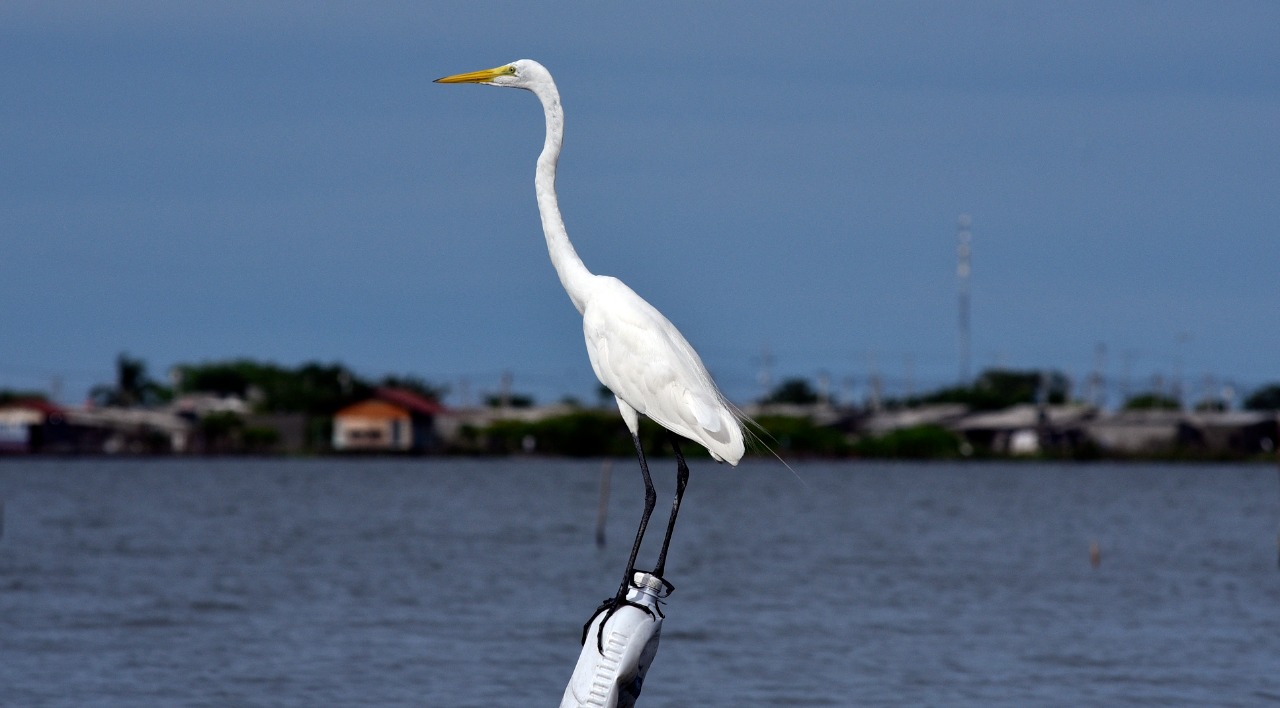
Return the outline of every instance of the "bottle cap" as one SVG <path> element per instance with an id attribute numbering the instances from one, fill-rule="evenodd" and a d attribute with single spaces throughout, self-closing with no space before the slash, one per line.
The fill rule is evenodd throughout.
<path id="1" fill-rule="evenodd" d="M 633 578 L 633 584 L 638 588 L 645 588 L 653 590 L 657 590 L 661 588 L 663 584 L 662 580 L 656 576 L 642 571 L 635 571 Z"/>
<path id="2" fill-rule="evenodd" d="M 636 571 L 633 576 L 632 581 L 632 586 L 638 590 L 651 592 L 655 597 L 662 598 L 666 598 L 675 588 L 664 579 L 651 573 L 640 571 Z"/>

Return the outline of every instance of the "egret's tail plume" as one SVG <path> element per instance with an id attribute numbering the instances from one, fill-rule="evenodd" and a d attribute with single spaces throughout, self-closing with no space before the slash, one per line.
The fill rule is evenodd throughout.
<path id="1" fill-rule="evenodd" d="M 788 462 L 777 453 L 774 448 L 765 441 L 764 436 L 777 443 L 776 439 L 761 425 L 734 405 L 726 402 L 741 426 L 748 449 L 763 449 L 775 458 L 792 473 L 795 478 L 808 489 L 809 485 L 798 472 L 791 467 Z"/>

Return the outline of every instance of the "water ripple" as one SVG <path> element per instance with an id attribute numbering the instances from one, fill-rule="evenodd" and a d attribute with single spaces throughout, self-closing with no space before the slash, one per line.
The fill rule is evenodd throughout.
<path id="1" fill-rule="evenodd" d="M 555 704 L 577 656 L 581 624 L 616 584 L 640 505 L 639 477 L 614 470 L 605 550 L 593 545 L 600 462 L 388 460 L 252 461 L 0 461 L 6 528 L 0 543 L 0 705 L 191 706 L 514 706 Z M 1280 581 L 1274 546 L 1280 513 L 1274 468 L 1244 466 L 806 464 L 804 486 L 778 465 L 748 463 L 739 468 L 696 464 L 668 567 L 677 591 L 668 601 L 661 648 L 645 686 L 644 705 L 1251 705 L 1279 701 Z M 670 495 L 671 476 L 654 471 L 662 495 Z M 1090 544 L 1101 548 L 1099 566 L 1090 565 Z M 640 564 L 657 550 L 647 543 Z"/>

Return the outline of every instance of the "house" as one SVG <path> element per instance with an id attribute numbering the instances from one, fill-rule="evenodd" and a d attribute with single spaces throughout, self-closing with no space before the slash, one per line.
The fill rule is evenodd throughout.
<path id="1" fill-rule="evenodd" d="M 408 452 L 421 453 L 439 449 L 439 440 L 434 421 L 444 410 L 440 404 L 405 389 L 383 388 L 377 390 L 374 397 L 339 410 L 334 416 L 332 443 L 334 450 L 345 452 Z"/>
<path id="2" fill-rule="evenodd" d="M 858 431 L 871 436 L 880 436 L 900 430 L 925 426 L 936 426 L 945 427 L 955 422 L 968 412 L 968 407 L 963 404 L 946 403 L 942 404 L 930 404 L 906 408 L 890 409 L 883 409 L 873 412 L 858 423 Z"/>
<path id="3" fill-rule="evenodd" d="M 1087 428 L 1088 435 L 1105 451 L 1126 454 L 1165 453 L 1176 450 L 1186 452 L 1233 456 L 1249 456 L 1274 451 L 1279 433 L 1277 416 L 1274 412 L 1251 411 L 1228 411 L 1186 412 L 1175 410 L 1126 410 L 1106 418 L 1090 422 Z"/>
<path id="4" fill-rule="evenodd" d="M 62 411 L 60 407 L 43 400 L 23 400 L 8 403 L 0 407 L 0 453 L 23 453 L 38 452 L 43 444 L 45 426 L 62 422 Z"/>
<path id="5" fill-rule="evenodd" d="M 750 418 L 755 419 L 773 416 L 793 418 L 806 418 L 816 425 L 823 426 L 833 426 L 840 423 L 842 416 L 842 412 L 830 403 L 825 401 L 807 404 L 787 403 L 758 403 L 745 406 L 742 412 Z"/>
<path id="6" fill-rule="evenodd" d="M 125 454 L 187 453 L 193 429 L 192 422 L 170 411 L 114 407 L 74 408 L 65 410 L 65 419 L 72 429 L 69 441 L 73 449 L 61 450 L 46 444 L 46 451 L 90 453 Z"/>
<path id="7" fill-rule="evenodd" d="M 299 412 L 254 412 L 252 403 L 244 397 L 207 392 L 194 392 L 180 395 L 164 409 L 193 423 L 193 436 L 186 451 L 193 454 L 214 454 L 232 452 L 262 454 L 301 454 L 310 452 L 322 444 L 323 440 L 313 440 L 309 434 L 307 414 Z"/>
<path id="8" fill-rule="evenodd" d="M 961 434 L 973 447 L 1001 454 L 1022 455 L 1033 455 L 1052 448 L 1070 448 L 1079 445 L 1085 438 L 1084 430 L 1088 422 L 1096 416 L 1097 410 L 1090 406 L 1078 405 L 1043 406 L 1032 404 L 1019 404 L 1003 410 L 969 415 L 952 424 L 951 429 Z"/>
<path id="9" fill-rule="evenodd" d="M 66 408 L 41 400 L 25 400 L 0 406 L 0 452 L 21 453 L 94 454 L 180 453 L 186 450 L 192 426 L 190 422 L 172 413 L 139 409 L 115 408 Z"/>
<path id="10" fill-rule="evenodd" d="M 1183 445 L 1211 452 L 1245 456 L 1274 451 L 1280 421 L 1275 412 L 1253 411 L 1212 411 L 1189 414 L 1184 421 L 1186 429 L 1182 432 Z"/>
<path id="11" fill-rule="evenodd" d="M 1177 445 L 1184 430 L 1184 413 L 1176 410 L 1124 410 L 1113 415 L 1089 422 L 1085 427 L 1086 434 L 1105 452 L 1125 454 L 1146 454 L 1168 450 Z"/>

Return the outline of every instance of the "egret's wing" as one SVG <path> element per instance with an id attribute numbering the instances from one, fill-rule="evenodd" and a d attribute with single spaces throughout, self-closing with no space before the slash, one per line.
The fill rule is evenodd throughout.
<path id="1" fill-rule="evenodd" d="M 699 396 L 686 389 L 683 393 L 684 405 L 693 415 L 698 425 L 709 432 L 714 433 L 719 431 L 723 425 L 719 414 L 718 407 L 713 407 L 703 396 Z"/>
<path id="2" fill-rule="evenodd" d="M 584 313 L 584 333 L 593 368 L 601 382 L 629 405 L 669 430 L 703 444 L 718 458 L 735 461 L 741 457 L 742 439 L 741 430 L 731 410 L 727 407 L 697 354 L 673 325 L 654 308 L 619 281 L 608 279 L 609 283 L 595 292 Z"/>

